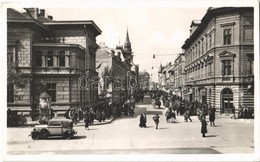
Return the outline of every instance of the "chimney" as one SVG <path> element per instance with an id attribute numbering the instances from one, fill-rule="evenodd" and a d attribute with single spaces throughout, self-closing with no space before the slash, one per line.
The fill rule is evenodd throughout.
<path id="1" fill-rule="evenodd" d="M 35 19 L 37 19 L 38 13 L 38 8 L 27 8 L 25 9 L 28 14 Z"/>
<path id="2" fill-rule="evenodd" d="M 39 15 L 43 17 L 45 17 L 45 11 L 46 10 L 42 9 L 41 8 L 40 13 Z"/>
<path id="3" fill-rule="evenodd" d="M 53 20 L 53 16 L 49 15 L 48 18 L 48 19 Z"/>

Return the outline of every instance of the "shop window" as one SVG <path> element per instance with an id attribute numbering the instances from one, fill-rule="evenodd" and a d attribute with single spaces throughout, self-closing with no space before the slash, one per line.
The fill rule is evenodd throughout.
<path id="1" fill-rule="evenodd" d="M 56 83 L 47 83 L 46 86 L 47 92 L 51 97 L 51 102 L 56 102 Z"/>

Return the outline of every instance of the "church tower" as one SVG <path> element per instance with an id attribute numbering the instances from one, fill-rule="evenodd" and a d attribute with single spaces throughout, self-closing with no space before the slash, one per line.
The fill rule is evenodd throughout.
<path id="1" fill-rule="evenodd" d="M 128 29 L 127 28 L 126 40 L 124 44 L 124 51 L 128 59 L 131 59 L 132 52 L 131 43 L 129 39 Z"/>

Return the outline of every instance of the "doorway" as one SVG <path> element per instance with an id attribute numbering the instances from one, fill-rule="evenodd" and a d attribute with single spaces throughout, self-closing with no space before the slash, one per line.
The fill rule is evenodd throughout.
<path id="1" fill-rule="evenodd" d="M 221 101 L 222 99 L 221 105 L 222 109 L 221 110 L 222 113 L 232 113 L 233 101 L 233 93 L 231 89 L 230 88 L 226 88 L 222 90 L 221 95 Z"/>

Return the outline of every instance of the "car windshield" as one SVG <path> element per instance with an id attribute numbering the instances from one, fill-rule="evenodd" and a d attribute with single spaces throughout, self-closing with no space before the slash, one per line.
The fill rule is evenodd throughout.
<path id="1" fill-rule="evenodd" d="M 66 128 L 73 128 L 73 122 L 62 122 L 62 126 Z"/>

